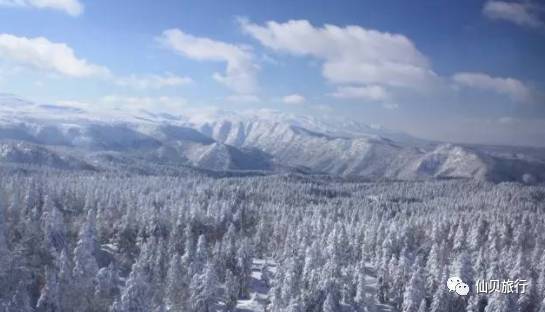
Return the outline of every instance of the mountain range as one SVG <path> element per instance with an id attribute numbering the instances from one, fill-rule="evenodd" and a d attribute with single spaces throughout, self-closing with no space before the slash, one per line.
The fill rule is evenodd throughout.
<path id="1" fill-rule="evenodd" d="M 263 174 L 283 172 L 292 172 L 372 179 L 438 179 L 469 178 L 496 182 L 513 181 L 532 183 L 545 181 L 545 150 L 538 148 L 485 146 L 426 141 L 398 132 L 349 120 L 301 116 L 266 110 L 249 111 L 236 113 L 216 110 L 187 114 L 156 114 L 145 111 L 118 112 L 113 114 L 98 114 L 90 109 L 71 105 L 41 105 L 7 94 L 0 94 L 0 163 L 6 165 L 36 166 L 67 170 L 120 170 L 149 173 L 159 170 L 203 170 L 211 172 L 258 172 Z"/>

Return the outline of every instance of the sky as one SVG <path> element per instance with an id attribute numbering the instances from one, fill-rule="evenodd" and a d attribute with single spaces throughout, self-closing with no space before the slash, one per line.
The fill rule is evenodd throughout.
<path id="1" fill-rule="evenodd" d="M 147 0 L 0 0 L 0 92 L 14 94 L 40 103 L 89 106 L 106 111 L 112 107 L 130 110 L 141 109 L 178 114 L 190 109 L 212 107 L 233 111 L 264 108 L 307 115 L 344 117 L 407 132 L 415 136 L 433 140 L 488 144 L 545 146 L 545 6 L 538 1 L 462 0 L 343 0 L 282 0 L 272 1 L 238 0 L 223 1 Z"/>

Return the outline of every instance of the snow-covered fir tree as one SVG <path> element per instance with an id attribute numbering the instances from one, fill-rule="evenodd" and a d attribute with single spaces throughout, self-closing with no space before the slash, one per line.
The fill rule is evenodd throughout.
<path id="1" fill-rule="evenodd" d="M 120 176 L 102 173 L 37 172 L 28 175 L 14 174 L 0 175 L 0 307 L 7 311 L 91 311 L 234 311 L 259 305 L 273 312 L 297 311 L 372 312 L 388 307 L 410 312 L 504 311 L 543 312 L 545 283 L 545 188 L 539 185 L 527 186 L 514 183 L 497 184 L 474 181 L 418 181 L 349 182 L 318 176 L 283 175 L 217 178 L 203 175 L 173 176 L 134 175 Z M 476 295 L 473 291 L 464 299 L 446 289 L 446 280 L 456 274 L 473 288 L 476 281 L 491 278 L 528 280 L 527 293 L 507 295 Z"/>

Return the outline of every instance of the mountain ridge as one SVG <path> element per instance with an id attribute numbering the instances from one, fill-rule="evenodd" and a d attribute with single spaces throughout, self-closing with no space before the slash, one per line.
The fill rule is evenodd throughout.
<path id="1" fill-rule="evenodd" d="M 27 149 L 35 149 L 34 153 L 49 158 L 69 159 L 71 163 L 82 162 L 78 165 L 65 165 L 66 169 L 82 167 L 85 163 L 94 168 L 100 168 L 100 161 L 105 158 L 120 162 L 132 159 L 137 163 L 147 162 L 151 165 L 188 166 L 216 171 L 237 171 L 254 170 L 272 173 L 290 171 L 361 177 L 373 179 L 422 179 L 465 178 L 497 182 L 506 181 L 516 181 L 530 183 L 545 181 L 545 163 L 541 155 L 527 155 L 515 149 L 512 154 L 505 150 L 458 144 L 429 142 L 398 132 L 373 127 L 352 121 L 339 121 L 294 115 L 267 110 L 237 113 L 216 111 L 176 116 L 172 115 L 144 119 L 131 113 L 121 119 L 112 118 L 104 120 L 83 109 L 74 109 L 60 105 L 39 105 L 25 100 L 2 94 L 0 98 L 0 142 L 25 142 Z M 13 143 L 1 143 L 12 149 L 11 155 L 20 155 L 24 159 L 24 153 L 17 154 Z M 13 157 L 4 157 L 1 161 L 15 163 L 19 162 Z M 36 160 L 47 165 L 47 161 Z"/>

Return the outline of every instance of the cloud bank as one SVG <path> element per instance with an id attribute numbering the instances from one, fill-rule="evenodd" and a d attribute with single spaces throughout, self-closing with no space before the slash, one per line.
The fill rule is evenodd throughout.
<path id="1" fill-rule="evenodd" d="M 532 98 L 532 93 L 528 87 L 522 82 L 513 78 L 492 77 L 483 73 L 475 73 L 466 72 L 462 73 L 458 73 L 453 76 L 453 81 L 457 84 L 465 87 L 491 91 L 501 95 L 506 95 L 515 101 L 522 102 L 529 102 Z"/>
<path id="2" fill-rule="evenodd" d="M 54 43 L 43 37 L 33 38 L 19 37 L 8 34 L 0 34 L 0 58 L 11 61 L 20 65 L 48 72 L 52 72 L 66 76 L 78 78 L 97 76 L 109 76 L 109 70 L 105 67 L 89 63 L 89 62 L 76 56 L 72 48 L 63 43 Z"/>
<path id="3" fill-rule="evenodd" d="M 62 11 L 69 15 L 74 16 L 78 16 L 82 14 L 84 10 L 83 4 L 78 0 L 0 0 L 0 6 L 17 7 L 31 8 L 44 9 L 52 9 Z"/>
<path id="4" fill-rule="evenodd" d="M 262 25 L 255 24 L 245 20 L 240 20 L 240 24 L 244 32 L 256 39 L 264 46 L 278 52 L 302 56 L 310 56 L 323 61 L 322 74 L 330 83 L 352 85 L 356 84 L 367 88 L 376 89 L 376 85 L 391 87 L 401 87 L 416 90 L 424 90 L 434 83 L 437 78 L 428 60 L 415 46 L 413 42 L 403 35 L 376 31 L 357 26 L 351 26 L 341 27 L 333 25 L 325 25 L 321 27 L 316 27 L 306 20 L 293 20 L 283 23 L 270 21 Z"/>
<path id="5" fill-rule="evenodd" d="M 483 14 L 491 19 L 498 20 L 503 20 L 522 26 L 535 28 L 544 26 L 544 22 L 540 18 L 540 14 L 543 10 L 543 8 L 530 2 L 517 2 L 495 1 L 487 1 L 483 8 Z"/>
<path id="6" fill-rule="evenodd" d="M 192 59 L 202 61 L 218 61 L 226 63 L 226 70 L 224 74 L 218 73 L 214 73 L 213 78 L 239 94 L 254 94 L 258 90 L 256 74 L 259 68 L 254 61 L 254 56 L 248 48 L 207 38 L 193 36 L 184 32 L 179 29 L 170 29 L 163 32 L 163 34 L 158 38 L 161 43 L 183 56 Z"/>

